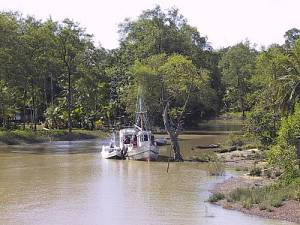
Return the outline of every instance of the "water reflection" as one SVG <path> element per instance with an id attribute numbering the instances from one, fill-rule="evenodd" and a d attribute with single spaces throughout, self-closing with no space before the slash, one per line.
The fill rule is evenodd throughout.
<path id="1" fill-rule="evenodd" d="M 205 164 L 191 163 L 171 163 L 169 173 L 166 173 L 166 163 L 160 162 L 145 162 L 105 160 L 100 158 L 99 149 L 99 141 L 89 141 L 91 142 L 63 143 L 53 144 L 47 147 L 27 146 L 25 151 L 39 154 L 23 154 L 23 149 L 15 150 L 8 149 L 0 151 L 0 224 L 105 224 L 128 224 L 132 225 L 151 224 L 175 225 L 180 224 L 209 224 L 213 225 L 226 224 L 261 224 L 276 225 L 285 223 L 248 216 L 214 206 L 205 202 L 209 194 L 208 190 L 214 182 L 220 181 L 226 177 L 209 177 L 205 171 Z M 185 141 L 192 140 L 193 145 L 195 139 L 191 138 Z M 61 154 L 63 153 L 78 153 L 76 154 Z M 54 148 L 54 153 L 49 154 Z"/>

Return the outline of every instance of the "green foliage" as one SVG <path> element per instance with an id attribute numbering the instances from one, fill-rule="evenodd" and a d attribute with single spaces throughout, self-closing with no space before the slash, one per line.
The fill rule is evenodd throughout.
<path id="1" fill-rule="evenodd" d="M 238 202 L 242 204 L 246 208 L 251 208 L 256 204 L 260 210 L 264 210 L 273 211 L 273 208 L 282 206 L 285 200 L 295 200 L 299 199 L 299 193 L 300 193 L 299 189 L 300 181 L 298 177 L 289 183 L 283 183 L 281 182 L 276 184 L 260 187 L 262 188 L 238 188 L 234 190 L 226 197 L 227 201 L 232 202 Z"/>
<path id="2" fill-rule="evenodd" d="M 188 92 L 189 86 L 186 81 L 191 82 L 193 79 L 193 85 L 197 87 L 198 83 L 202 83 L 195 94 L 190 95 L 189 112 L 186 121 L 200 120 L 204 114 L 206 116 L 216 115 L 219 107 L 220 101 L 216 92 L 219 87 L 220 74 L 217 65 L 219 59 L 219 55 L 210 51 L 205 37 L 201 37 L 199 33 L 195 28 L 188 25 L 186 19 L 174 8 L 164 11 L 158 6 L 153 9 L 144 11 L 136 21 L 126 20 L 120 25 L 121 43 L 121 47 L 118 52 L 121 54 L 116 57 L 118 63 L 125 58 L 127 62 L 121 63 L 126 66 L 119 73 L 119 77 L 117 86 L 121 86 L 119 95 L 122 105 L 125 106 L 127 112 L 131 112 L 134 107 L 129 105 L 133 102 L 128 94 L 132 89 L 132 93 L 136 93 L 137 83 L 141 83 L 138 77 L 144 76 L 145 82 L 143 84 L 145 93 L 150 92 L 153 100 L 151 102 L 146 96 L 146 103 L 155 104 L 148 109 L 153 109 L 154 117 L 153 121 L 155 125 L 161 126 L 162 121 L 157 119 L 162 114 L 161 93 L 162 85 L 166 86 L 163 89 L 167 92 L 163 99 L 173 98 L 171 112 L 174 117 L 180 115 L 182 110 L 182 104 Z M 146 83 L 151 81 L 152 85 Z M 149 68 L 142 68 L 145 66 Z"/>
<path id="3" fill-rule="evenodd" d="M 263 109 L 259 107 L 254 107 L 252 111 L 249 114 L 245 124 L 245 128 L 248 133 L 249 134 L 257 139 L 262 144 L 268 146 L 274 143 L 275 139 L 277 136 L 277 131 L 279 127 L 280 123 L 280 117 L 278 113 L 276 112 L 265 109 Z"/>
<path id="4" fill-rule="evenodd" d="M 300 37 L 300 30 L 296 28 L 292 28 L 285 32 L 284 39 L 285 37 L 285 46 L 289 49 L 293 47 L 295 43 Z"/>
<path id="5" fill-rule="evenodd" d="M 25 130 L 23 131 L 19 130 L 16 130 L 12 131 L 0 131 L 0 142 L 10 145 L 18 144 L 23 143 L 35 143 L 43 141 L 43 139 L 39 138 L 37 135 L 37 134 L 30 130 Z"/>
<path id="6" fill-rule="evenodd" d="M 225 197 L 226 196 L 222 193 L 215 193 L 209 197 L 208 202 L 214 203 L 212 202 L 217 202 L 224 199 Z"/>
<path id="7" fill-rule="evenodd" d="M 212 151 L 203 151 L 199 152 L 196 156 L 193 156 L 191 160 L 193 161 L 200 162 L 216 162 L 218 161 L 218 157 L 216 153 Z"/>
<path id="8" fill-rule="evenodd" d="M 209 95 L 216 95 L 212 90 L 210 94 L 204 94 L 206 89 L 207 90 L 211 89 L 206 85 L 209 81 L 208 72 L 205 70 L 200 71 L 187 57 L 181 55 L 175 54 L 169 57 L 164 54 L 160 54 L 149 57 L 142 61 L 136 61 L 130 70 L 134 77 L 135 78 L 133 83 L 123 90 L 122 102 L 127 105 L 127 112 L 134 112 L 135 100 L 138 88 L 142 88 L 149 114 L 154 118 L 161 118 L 164 101 L 168 99 L 172 100 L 172 106 L 169 114 L 175 122 L 183 112 L 184 108 L 185 100 L 189 98 L 188 106 L 200 104 L 208 106 L 205 98 L 209 99 Z"/>
<path id="9" fill-rule="evenodd" d="M 252 176 L 261 176 L 262 172 L 261 168 L 257 167 L 252 167 L 254 168 L 251 168 L 249 173 L 251 177 Z"/>
<path id="10" fill-rule="evenodd" d="M 295 173 L 297 162 L 297 158 L 295 146 L 296 142 L 296 138 L 300 133 L 300 106 L 298 103 L 295 107 L 295 110 L 293 114 L 282 120 L 280 128 L 278 132 L 278 137 L 275 145 L 271 149 L 268 154 L 269 159 L 270 163 L 277 165 L 286 170 L 284 171 L 291 175 Z"/>
<path id="11" fill-rule="evenodd" d="M 32 17 L 28 17 L 24 18 L 16 13 L 10 13 L 0 12 L 0 30 L 1 34 L 0 53 L 0 93 L 2 97 L 0 100 L 0 122 L 2 126 L 9 127 L 11 122 L 17 113 L 21 114 L 25 113 L 27 117 L 26 121 L 24 117 L 22 122 L 30 122 L 36 125 L 41 120 L 45 120 L 45 115 L 50 117 L 48 119 L 52 124 L 56 119 L 56 126 L 61 128 L 64 121 L 58 120 L 65 120 L 67 110 L 74 108 L 73 117 L 76 121 L 75 125 L 79 127 L 77 121 L 86 118 L 94 118 L 89 120 L 92 124 L 97 118 L 101 117 L 102 111 L 107 103 L 107 90 L 105 69 L 107 66 L 107 54 L 105 50 L 101 48 L 96 48 L 91 41 L 90 36 L 76 23 L 67 19 L 61 23 L 55 22 L 50 19 L 44 22 L 39 21 Z M 86 109 L 78 115 L 78 109 Z M 70 107 L 67 107 L 66 100 L 70 103 Z M 67 81 L 71 78 L 70 83 Z M 70 92 L 70 96 L 66 94 Z"/>
<path id="12" fill-rule="evenodd" d="M 244 117 L 244 111 L 248 109 L 249 105 L 246 98 L 247 93 L 249 93 L 250 85 L 250 78 L 254 73 L 256 56 L 257 54 L 254 48 L 250 47 L 249 43 L 241 43 L 229 48 L 224 54 L 221 59 L 219 63 L 219 67 L 222 73 L 222 81 L 225 87 L 224 103 L 226 107 L 226 110 L 231 110 L 243 112 Z"/>

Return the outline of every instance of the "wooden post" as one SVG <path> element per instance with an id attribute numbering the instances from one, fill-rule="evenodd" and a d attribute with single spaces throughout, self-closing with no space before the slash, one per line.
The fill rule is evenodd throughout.
<path id="1" fill-rule="evenodd" d="M 297 136 L 296 139 L 296 150 L 298 162 L 299 167 L 300 169 L 300 136 Z"/>

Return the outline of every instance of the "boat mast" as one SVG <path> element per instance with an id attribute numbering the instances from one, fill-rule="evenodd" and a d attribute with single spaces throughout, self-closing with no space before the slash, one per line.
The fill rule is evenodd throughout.
<path id="1" fill-rule="evenodd" d="M 139 87 L 138 92 L 137 99 L 136 110 L 136 114 L 135 125 L 142 129 L 143 130 L 147 130 L 151 127 L 149 127 L 149 123 L 147 117 L 147 110 L 146 110 L 144 98 L 141 87 Z"/>

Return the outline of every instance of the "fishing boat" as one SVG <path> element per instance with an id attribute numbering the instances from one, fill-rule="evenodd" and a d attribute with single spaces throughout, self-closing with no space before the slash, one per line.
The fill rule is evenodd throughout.
<path id="1" fill-rule="evenodd" d="M 154 137 L 150 130 L 146 130 L 138 129 L 138 130 L 135 135 L 134 138 L 133 144 L 132 144 L 128 147 L 127 154 L 128 159 L 138 160 L 149 161 L 156 161 L 158 158 L 159 154 L 159 150 L 154 139 Z"/>
<path id="2" fill-rule="evenodd" d="M 134 126 L 128 128 L 120 129 L 118 138 L 116 140 L 116 136 L 114 132 L 110 144 L 102 146 L 102 156 L 107 159 L 122 159 L 126 158 L 136 160 L 154 161 L 158 159 L 159 154 L 159 150 L 151 130 L 149 124 L 147 116 L 147 112 L 145 109 L 144 101 L 141 95 L 138 95 L 136 111 L 136 117 Z"/>
<path id="3" fill-rule="evenodd" d="M 147 116 L 147 112 L 144 101 L 143 96 L 139 90 L 136 107 L 136 117 L 134 127 L 136 131 L 136 132 L 132 138 L 132 143 L 128 146 L 127 151 L 127 155 L 128 159 L 138 160 L 153 161 L 157 160 L 159 155 L 159 149 L 155 141 L 154 136 L 152 133 Z"/>

